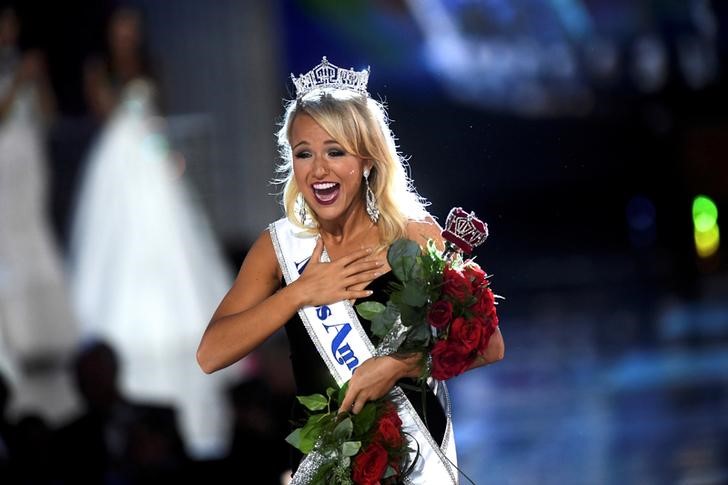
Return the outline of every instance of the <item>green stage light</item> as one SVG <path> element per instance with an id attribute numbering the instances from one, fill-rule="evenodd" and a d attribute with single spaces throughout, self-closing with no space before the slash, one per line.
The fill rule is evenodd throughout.
<path id="1" fill-rule="evenodd" d="M 711 230 L 717 223 L 718 212 L 716 204 L 708 197 L 703 195 L 695 197 L 693 201 L 692 208 L 693 220 L 696 233 L 697 232 L 706 232 Z"/>

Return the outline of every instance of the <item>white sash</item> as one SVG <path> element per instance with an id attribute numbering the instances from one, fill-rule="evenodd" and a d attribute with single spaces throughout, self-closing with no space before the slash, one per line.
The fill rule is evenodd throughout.
<path id="1" fill-rule="evenodd" d="M 351 303 L 347 300 L 328 305 L 301 308 L 298 313 L 309 335 L 339 387 L 350 379 L 356 367 L 374 355 L 375 349 L 364 330 Z M 431 378 L 428 382 L 444 410 L 447 420 L 442 447 L 437 445 L 412 405 L 399 387 L 395 386 L 389 394 L 396 406 L 405 431 L 416 440 L 419 446 L 419 455 L 412 472 L 404 481 L 413 485 L 429 483 L 458 485 L 458 474 L 453 464 L 457 464 L 455 445 L 451 419 L 451 409 L 447 388 L 443 382 Z M 312 254 L 317 237 L 304 233 L 284 217 L 270 225 L 269 230 L 281 270 L 288 285 L 294 282 L 301 274 Z M 291 485 L 304 484 L 321 461 L 321 457 L 312 452 L 304 458 L 292 480 Z M 328 256 L 324 250 L 322 261 L 328 261 Z M 410 458 L 414 459 L 414 451 Z"/>

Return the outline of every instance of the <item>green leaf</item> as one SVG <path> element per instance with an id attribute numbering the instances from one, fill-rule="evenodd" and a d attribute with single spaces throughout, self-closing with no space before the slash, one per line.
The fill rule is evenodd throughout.
<path id="1" fill-rule="evenodd" d="M 341 451 L 342 455 L 348 457 L 356 455 L 361 447 L 361 441 L 347 441 L 342 444 Z"/>
<path id="2" fill-rule="evenodd" d="M 297 444 L 295 444 L 290 441 L 289 442 L 303 453 L 310 453 L 313 447 L 321 433 L 327 425 L 331 421 L 333 414 L 321 413 L 323 414 L 315 414 L 309 417 L 303 428 L 299 428 L 289 435 L 289 437 L 297 442 Z M 297 431 L 299 432 L 298 436 L 293 435 Z"/>
<path id="3" fill-rule="evenodd" d="M 368 431 L 373 424 L 376 417 L 376 405 L 372 402 L 368 402 L 359 413 L 353 416 L 354 434 L 356 436 L 362 435 Z"/>
<path id="4" fill-rule="evenodd" d="M 389 301 L 384 311 L 376 315 L 371 322 L 371 329 L 374 334 L 379 337 L 382 337 L 390 331 L 398 316 L 399 316 L 399 312 L 396 306 Z"/>
<path id="5" fill-rule="evenodd" d="M 402 293 L 403 287 L 401 286 L 398 288 L 391 292 L 389 300 L 394 306 L 398 307 L 405 304 L 402 298 Z"/>
<path id="6" fill-rule="evenodd" d="M 415 280 L 404 285 L 401 295 L 402 302 L 410 306 L 417 307 L 423 306 L 427 301 L 427 293 L 425 285 L 420 281 Z"/>
<path id="7" fill-rule="evenodd" d="M 440 259 L 441 261 L 441 254 L 436 245 L 435 241 L 432 239 L 428 239 L 426 246 L 428 255 L 429 255 L 431 259 Z"/>
<path id="8" fill-rule="evenodd" d="M 439 251 L 436 247 L 434 241 L 428 240 L 427 248 L 425 253 L 422 257 L 423 270 L 424 274 L 424 279 L 433 283 L 435 283 L 442 280 L 442 272 L 445 265 L 445 261 Z"/>
<path id="9" fill-rule="evenodd" d="M 411 327 L 409 331 L 406 339 L 406 343 L 408 347 L 411 345 L 424 347 L 429 343 L 431 336 L 431 332 L 429 326 L 424 324 L 422 325 L 415 325 Z"/>
<path id="10" fill-rule="evenodd" d="M 328 403 L 328 399 L 324 396 L 320 394 L 314 394 L 307 396 L 297 396 L 298 401 L 310 411 L 315 411 L 320 410 L 326 408 Z"/>
<path id="11" fill-rule="evenodd" d="M 328 420 L 329 422 L 332 415 L 323 413 L 310 416 L 306 424 L 302 428 L 298 428 L 288 435 L 286 439 L 287 442 L 304 453 L 308 453 L 311 451 L 316 440 L 326 426 Z"/>
<path id="12" fill-rule="evenodd" d="M 310 416 L 307 421 L 306 425 L 310 425 L 319 424 L 323 427 L 323 423 L 328 419 L 330 419 L 335 415 L 332 413 L 320 413 L 318 414 L 314 414 Z"/>
<path id="13" fill-rule="evenodd" d="M 335 469 L 336 465 L 336 461 L 327 461 L 320 465 L 310 483 L 310 485 L 329 485 L 330 483 L 329 474 Z"/>
<path id="14" fill-rule="evenodd" d="M 385 306 L 381 303 L 373 301 L 368 301 L 359 304 L 355 306 L 357 313 L 363 318 L 370 321 L 378 315 L 385 311 Z"/>
<path id="15" fill-rule="evenodd" d="M 389 466 L 387 466 L 387 468 L 384 474 L 381 478 L 384 479 L 394 476 L 397 474 L 393 467 Z"/>
<path id="16" fill-rule="evenodd" d="M 424 324 L 426 317 L 426 307 L 412 307 L 403 305 L 401 308 L 401 318 L 402 324 L 406 327 L 410 327 L 415 325 Z"/>
<path id="17" fill-rule="evenodd" d="M 300 442 L 298 448 L 302 453 L 307 454 L 311 452 L 316 441 L 322 430 L 322 427 L 318 421 L 319 420 L 313 421 L 310 418 L 306 425 L 301 429 L 300 436 Z"/>
<path id="18" fill-rule="evenodd" d="M 284 440 L 296 448 L 300 450 L 301 434 L 302 428 L 297 428 L 287 436 Z"/>
<path id="19" fill-rule="evenodd" d="M 351 418 L 347 417 L 340 422 L 335 428 L 333 432 L 334 438 L 338 440 L 345 440 L 350 438 L 353 430 L 353 424 Z"/>
<path id="20" fill-rule="evenodd" d="M 387 258 L 389 264 L 396 277 L 403 282 L 407 282 L 414 268 L 417 263 L 417 259 L 421 252 L 419 245 L 414 241 L 407 239 L 400 239 L 393 242 L 388 251 Z"/>
<path id="21" fill-rule="evenodd" d="M 337 390 L 331 387 L 328 387 L 326 391 L 327 396 L 329 401 L 336 391 Z"/>

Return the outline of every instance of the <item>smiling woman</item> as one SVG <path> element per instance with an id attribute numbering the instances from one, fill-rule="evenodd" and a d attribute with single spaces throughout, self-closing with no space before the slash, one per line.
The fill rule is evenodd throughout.
<path id="1" fill-rule="evenodd" d="M 383 106 L 366 93 L 367 71 L 342 70 L 325 60 L 306 75 L 294 80 L 298 97 L 288 103 L 278 137 L 281 160 L 278 182 L 284 185 L 282 202 L 287 216 L 270 225 L 250 249 L 235 282 L 215 312 L 198 348 L 198 361 L 205 372 L 216 371 L 247 355 L 278 329 L 284 326 L 290 342 L 290 354 L 298 395 L 325 393 L 328 388 L 342 388 L 341 411 L 358 415 L 368 403 L 386 396 L 397 396 L 397 411 L 418 452 L 411 460 L 417 465 L 408 476 L 409 483 L 457 483 L 455 450 L 446 387 L 437 381 L 427 390 L 411 385 L 422 374 L 421 355 L 376 355 L 373 351 L 370 322 L 358 320 L 351 303 L 368 301 L 386 303 L 388 287 L 395 281 L 385 257 L 386 249 L 397 239 L 408 238 L 423 246 L 430 239 L 442 248 L 441 232 L 407 177 L 404 160 L 397 152 Z M 317 467 L 308 454 L 291 483 L 309 483 Z M 493 362 L 503 353 L 500 333 L 491 339 Z M 302 456 L 292 450 L 292 468 L 297 470 Z M 294 419 L 306 416 L 304 408 L 294 407 Z M 397 476 L 403 478 L 404 470 L 398 468 Z"/>
<path id="2" fill-rule="evenodd" d="M 350 213 L 361 202 L 361 191 L 363 172 L 371 170 L 372 162 L 345 151 L 337 141 L 331 139 L 329 134 L 309 115 L 301 114 L 295 118 L 291 126 L 291 142 L 293 146 L 293 171 L 296 182 L 307 204 L 318 217 L 320 221 L 334 220 Z"/>
<path id="3" fill-rule="evenodd" d="M 326 161 L 354 157 L 360 160 L 358 170 L 346 172 L 352 176 L 358 175 L 357 185 L 363 188 L 359 194 L 367 215 L 375 208 L 378 214 L 377 223 L 382 244 L 387 245 L 396 239 L 406 236 L 408 221 L 426 221 L 429 217 L 423 199 L 417 195 L 406 173 L 406 163 L 397 151 L 393 135 L 389 127 L 385 109 L 383 105 L 370 97 L 349 89 L 323 89 L 310 91 L 288 103 L 281 128 L 278 133 L 279 150 L 282 161 L 278 168 L 280 176 L 277 182 L 283 184 L 283 203 L 290 221 L 297 226 L 315 231 L 321 215 L 311 208 L 316 202 L 314 193 L 302 186 L 312 183 L 299 178 L 300 156 L 314 156 L 310 146 L 298 144 L 313 141 L 298 137 L 319 135 L 318 141 L 326 144 Z M 318 171 L 325 170 L 325 166 L 317 166 Z"/>

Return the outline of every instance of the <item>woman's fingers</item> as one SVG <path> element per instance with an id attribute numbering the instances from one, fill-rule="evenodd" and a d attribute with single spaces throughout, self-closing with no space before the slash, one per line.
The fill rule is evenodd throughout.
<path id="1" fill-rule="evenodd" d="M 347 266 L 356 261 L 366 257 L 372 254 L 373 250 L 370 246 L 356 251 L 337 260 L 336 262 L 342 266 Z"/>
<path id="2" fill-rule="evenodd" d="M 358 414 L 363 408 L 367 401 L 368 400 L 362 399 L 360 399 L 355 401 L 352 407 L 351 412 L 354 414 Z"/>
<path id="3" fill-rule="evenodd" d="M 367 284 L 382 274 L 384 263 L 382 259 L 371 258 L 372 248 L 363 248 L 332 262 L 319 262 L 324 250 L 323 241 L 319 238 L 316 244 L 307 268 L 303 273 L 301 279 L 306 297 L 302 299 L 304 306 L 326 304 L 342 300 L 354 300 L 371 296 L 371 291 L 363 289 Z"/>
<path id="4" fill-rule="evenodd" d="M 322 253 L 323 253 L 323 243 L 322 239 L 318 236 L 315 247 L 310 260 L 309 259 L 309 264 L 313 263 L 316 264 L 320 262 Z"/>
<path id="5" fill-rule="evenodd" d="M 351 387 L 346 390 L 347 391 L 338 411 L 339 413 L 348 411 L 352 411 L 353 406 L 355 402 L 355 393 Z"/>
<path id="6" fill-rule="evenodd" d="M 357 367 L 349 383 L 348 389 L 339 409 L 339 412 L 349 411 L 356 415 L 361 411 L 368 401 L 378 399 L 391 390 L 398 378 L 403 375 L 396 369 L 401 369 L 401 364 L 393 365 L 396 361 L 391 358 L 374 357 L 365 361 Z"/>
<path id="7" fill-rule="evenodd" d="M 367 284 L 381 275 L 381 271 L 377 268 L 378 269 L 364 271 L 347 275 L 343 275 L 339 276 L 339 280 L 344 288 L 348 288 L 352 287 L 358 284 L 363 284 L 362 288 Z"/>
<path id="8" fill-rule="evenodd" d="M 373 293 L 372 290 L 347 290 L 347 295 L 341 300 L 355 300 L 365 298 L 369 296 Z"/>
<path id="9" fill-rule="evenodd" d="M 349 264 L 345 268 L 345 273 L 350 275 L 382 267 L 384 264 L 384 262 L 380 260 L 365 260 Z"/>
<path id="10" fill-rule="evenodd" d="M 351 274 L 342 278 L 342 280 L 346 285 L 347 287 L 358 283 L 369 282 L 378 277 L 382 275 L 381 268 L 378 267 L 371 270 L 364 270 L 360 272 L 354 273 Z"/>
<path id="11" fill-rule="evenodd" d="M 360 391 L 357 391 L 351 388 L 349 388 L 343 401 L 338 411 L 339 413 L 348 411 L 354 414 L 358 414 L 363 408 L 365 406 L 369 399 L 365 397 L 364 393 Z"/>

